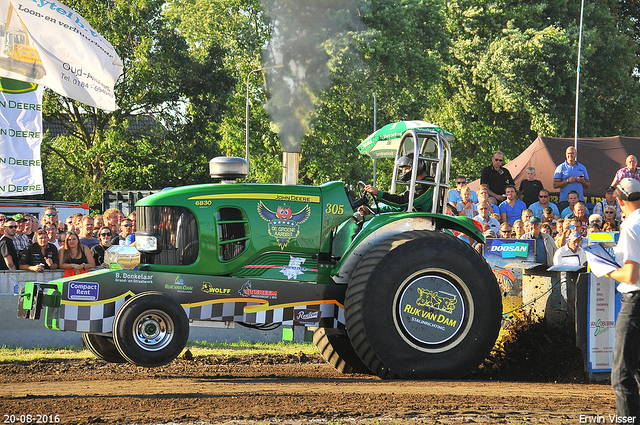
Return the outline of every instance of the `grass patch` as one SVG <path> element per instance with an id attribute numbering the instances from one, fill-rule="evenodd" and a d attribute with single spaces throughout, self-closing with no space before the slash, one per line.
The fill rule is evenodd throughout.
<path id="1" fill-rule="evenodd" d="M 275 343 L 255 342 L 255 343 L 243 341 L 228 343 L 214 343 L 203 341 L 190 342 L 186 345 L 194 355 L 239 355 L 262 354 L 293 354 L 297 355 L 301 352 L 308 356 L 317 353 L 316 346 L 312 343 L 289 343 L 283 342 Z"/>
<path id="2" fill-rule="evenodd" d="M 306 355 L 312 355 L 317 352 L 314 343 L 267 343 L 259 342 L 255 343 L 242 341 L 230 343 L 214 343 L 203 341 L 189 341 L 187 346 L 194 356 L 269 354 L 298 354 L 302 352 Z M 2 346 L 0 350 L 0 362 L 7 362 L 30 361 L 44 358 L 51 359 L 87 359 L 96 357 L 89 350 L 83 347 L 61 347 L 31 348 L 27 349 Z"/>
<path id="3" fill-rule="evenodd" d="M 68 359 L 80 359 L 93 357 L 89 350 L 83 347 L 58 347 L 36 348 L 31 348 L 27 349 L 2 346 L 0 349 L 0 362 L 32 361 L 43 358 Z"/>

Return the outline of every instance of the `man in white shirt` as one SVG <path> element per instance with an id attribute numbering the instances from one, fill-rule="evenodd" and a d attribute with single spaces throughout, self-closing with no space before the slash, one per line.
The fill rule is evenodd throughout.
<path id="1" fill-rule="evenodd" d="M 490 216 L 490 205 L 486 202 L 480 202 L 477 207 L 478 214 L 473 219 L 483 224 L 487 223 L 489 225 L 490 229 L 494 231 L 497 236 L 500 230 L 500 222 L 495 218 Z"/>
<path id="2" fill-rule="evenodd" d="M 581 235 L 577 232 L 572 232 L 567 239 L 567 243 L 556 251 L 553 260 L 554 265 L 558 265 L 581 266 L 586 264 L 586 255 L 584 251 L 581 247 Z"/>
<path id="3" fill-rule="evenodd" d="M 640 356 L 640 181 L 624 177 L 616 187 L 616 194 L 622 211 L 627 217 L 621 226 L 620 239 L 615 249 L 617 262 L 623 266 L 606 275 L 619 282 L 617 289 L 621 294 L 621 308 L 616 321 L 614 351 L 611 379 L 612 386 L 616 397 L 617 413 L 620 419 L 629 418 L 626 423 L 639 423 L 635 420 L 640 414 L 640 396 L 638 384 Z"/>

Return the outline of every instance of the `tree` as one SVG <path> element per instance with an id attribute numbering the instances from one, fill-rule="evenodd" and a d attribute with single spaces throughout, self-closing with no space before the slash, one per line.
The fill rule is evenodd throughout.
<path id="1" fill-rule="evenodd" d="M 499 1 L 490 4 L 473 0 L 448 0 L 447 4 L 446 23 L 452 42 L 452 54 L 446 64 L 446 76 L 438 92 L 443 108 L 431 112 L 440 123 L 458 136 L 454 149 L 454 170 L 477 178 L 481 168 L 488 163 L 492 152 L 499 149 L 505 153 L 508 160 L 514 158 L 538 135 L 572 138 L 580 3 Z M 635 134 L 639 124 L 637 115 L 629 112 L 638 109 L 637 82 L 632 76 L 634 49 L 629 40 L 616 26 L 613 3 L 588 3 L 585 13 L 581 79 L 579 137 L 606 136 L 623 133 Z"/>
<path id="2" fill-rule="evenodd" d="M 67 133 L 64 137 L 45 139 L 43 146 L 45 169 L 45 183 L 49 197 L 98 203 L 103 189 L 152 189 L 208 180 L 207 161 L 219 152 L 216 134 L 227 96 L 234 82 L 222 65 L 223 51 L 217 44 L 211 44 L 197 55 L 191 55 L 188 44 L 176 29 L 174 21 L 163 16 L 164 0 L 148 0 L 136 2 L 81 0 L 67 2 L 115 47 L 124 64 L 123 73 L 116 85 L 116 100 L 121 109 L 108 113 L 46 91 L 43 111 L 46 119 L 63 125 Z M 132 124 L 145 118 L 147 123 L 137 131 L 132 131 Z"/>

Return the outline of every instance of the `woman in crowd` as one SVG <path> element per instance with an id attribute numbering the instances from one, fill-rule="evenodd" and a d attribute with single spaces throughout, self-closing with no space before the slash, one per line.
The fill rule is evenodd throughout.
<path id="1" fill-rule="evenodd" d="M 59 254 L 60 268 L 65 269 L 65 277 L 72 276 L 77 274 L 86 273 L 88 269 L 95 267 L 95 261 L 88 247 L 80 243 L 77 233 L 69 231 L 65 240 L 64 246 L 60 248 Z"/>
<path id="2" fill-rule="evenodd" d="M 525 233 L 524 224 L 522 220 L 515 220 L 513 224 L 512 233 L 516 239 L 520 239 Z"/>
<path id="3" fill-rule="evenodd" d="M 604 232 L 615 232 L 619 231 L 619 226 L 620 224 L 616 218 L 616 209 L 612 206 L 606 206 L 603 211 L 603 220 L 604 218 L 602 230 Z"/>
<path id="4" fill-rule="evenodd" d="M 99 229 L 97 233 L 97 238 L 100 244 L 92 246 L 91 250 L 95 263 L 97 267 L 106 268 L 110 267 L 104 262 L 105 252 L 111 245 L 111 241 L 112 233 L 109 227 L 104 226 Z"/>

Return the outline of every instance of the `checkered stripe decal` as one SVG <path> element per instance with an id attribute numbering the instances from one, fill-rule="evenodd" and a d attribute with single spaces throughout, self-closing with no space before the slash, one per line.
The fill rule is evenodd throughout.
<path id="1" fill-rule="evenodd" d="M 320 310 L 322 314 L 319 326 L 330 328 L 345 328 L 344 309 L 336 304 L 314 304 L 285 307 L 250 313 L 244 311 L 245 306 L 259 305 L 263 304 L 248 302 L 226 302 L 228 303 L 207 304 L 202 306 L 185 308 L 188 319 L 254 323 L 258 324 L 281 323 L 286 326 L 294 326 L 294 309 L 301 309 Z M 129 297 L 125 297 L 114 302 L 103 304 L 81 306 L 64 304 L 60 308 L 60 329 L 64 331 L 99 333 L 108 333 L 113 331 L 113 324 L 115 313 Z"/>
<path id="2" fill-rule="evenodd" d="M 229 302 L 218 304 L 211 304 L 195 307 L 186 308 L 185 310 L 189 319 L 253 323 L 258 324 L 281 323 L 286 326 L 294 326 L 294 309 L 301 309 L 320 310 L 322 314 L 319 326 L 331 328 L 345 328 L 344 309 L 335 304 L 315 304 L 282 307 L 263 311 L 246 313 L 244 310 L 245 306 L 260 305 L 263 304 L 248 302 Z"/>
<path id="3" fill-rule="evenodd" d="M 84 305 L 80 306 L 76 305 L 62 304 L 60 308 L 60 329 L 64 331 L 90 332 L 93 333 L 105 333 L 112 332 L 115 313 L 129 297 L 125 297 L 110 303 L 93 305 Z"/>

